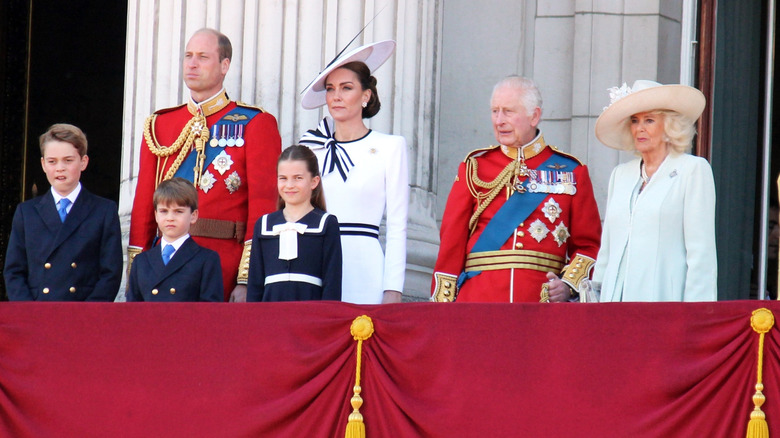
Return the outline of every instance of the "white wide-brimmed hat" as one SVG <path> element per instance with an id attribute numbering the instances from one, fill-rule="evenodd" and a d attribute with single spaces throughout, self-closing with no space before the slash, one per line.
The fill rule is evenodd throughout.
<path id="1" fill-rule="evenodd" d="M 636 80 L 630 89 L 624 82 L 622 87 L 613 87 L 609 89 L 611 101 L 596 121 L 595 130 L 596 137 L 606 146 L 620 150 L 634 150 L 634 141 L 628 121 L 633 114 L 658 110 L 669 110 L 674 111 L 689 119 L 692 124 L 699 118 L 705 106 L 706 100 L 701 90 L 685 85 L 675 84 L 664 85 L 650 80 Z"/>
<path id="2" fill-rule="evenodd" d="M 365 63 L 372 73 L 384 63 L 394 52 L 396 45 L 395 41 L 391 40 L 386 40 L 359 47 L 341 56 L 334 60 L 320 72 L 314 80 L 303 93 L 301 104 L 304 109 L 314 109 L 323 105 L 326 103 L 325 92 L 325 80 L 330 73 L 334 70 L 349 62 L 358 61 Z"/>

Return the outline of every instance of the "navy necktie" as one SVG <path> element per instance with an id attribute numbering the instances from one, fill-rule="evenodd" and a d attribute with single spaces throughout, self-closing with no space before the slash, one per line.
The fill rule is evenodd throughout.
<path id="1" fill-rule="evenodd" d="M 67 207 L 71 204 L 71 201 L 67 198 L 62 198 L 59 202 L 58 212 L 61 220 L 64 224 L 64 222 L 68 213 L 67 211 Z"/>
<path id="2" fill-rule="evenodd" d="M 167 265 L 170 260 L 171 256 L 174 252 L 174 246 L 170 244 L 166 244 L 163 248 L 162 253 L 163 264 Z"/>

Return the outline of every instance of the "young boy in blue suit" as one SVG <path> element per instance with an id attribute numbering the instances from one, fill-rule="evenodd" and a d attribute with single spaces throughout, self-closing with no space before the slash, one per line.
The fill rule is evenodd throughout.
<path id="1" fill-rule="evenodd" d="M 6 290 L 10 301 L 113 301 L 117 295 L 121 280 L 122 264 L 121 234 L 116 204 L 112 201 L 96 196 L 81 186 L 80 177 L 88 163 L 86 135 L 77 127 L 67 124 L 54 124 L 40 137 L 41 163 L 51 187 L 44 195 L 19 204 L 14 214 L 4 270 Z"/>
<path id="2" fill-rule="evenodd" d="M 198 194 L 192 183 L 183 178 L 176 177 L 160 183 L 153 195 L 155 217 L 161 236 L 159 244 L 144 252 L 137 255 L 132 264 L 126 297 L 127 301 L 202 301 L 223 302 L 222 274 L 219 256 L 216 252 L 198 245 L 190 236 L 189 229 L 198 219 Z"/>

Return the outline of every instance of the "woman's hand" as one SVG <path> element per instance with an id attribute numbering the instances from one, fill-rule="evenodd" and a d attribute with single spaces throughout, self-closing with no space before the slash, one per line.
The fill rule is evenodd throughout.
<path id="1" fill-rule="evenodd" d="M 384 290 L 382 304 L 395 303 L 401 303 L 402 294 L 400 291 L 388 290 Z"/>

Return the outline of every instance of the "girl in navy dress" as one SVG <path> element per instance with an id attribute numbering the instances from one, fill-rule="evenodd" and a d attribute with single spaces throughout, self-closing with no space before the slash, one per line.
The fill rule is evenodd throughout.
<path id="1" fill-rule="evenodd" d="M 317 158 L 308 147 L 294 145 L 282 151 L 277 164 L 278 211 L 262 216 L 255 224 L 249 271 L 247 301 L 294 301 L 317 300 L 341 300 L 342 256 L 338 221 L 335 216 L 327 213 L 319 174 Z"/>

